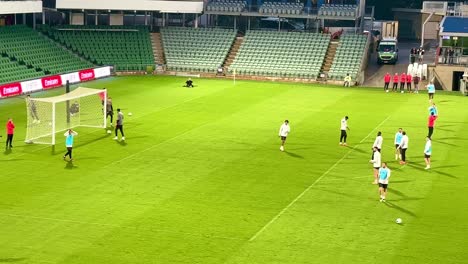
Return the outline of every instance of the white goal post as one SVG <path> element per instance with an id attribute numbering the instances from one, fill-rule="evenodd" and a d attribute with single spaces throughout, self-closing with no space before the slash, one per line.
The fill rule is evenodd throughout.
<path id="1" fill-rule="evenodd" d="M 55 145 L 55 137 L 56 133 L 65 131 L 72 128 L 79 127 L 83 127 L 106 128 L 106 122 L 107 91 L 104 89 L 95 89 L 79 87 L 68 93 L 54 97 L 40 98 L 33 98 L 28 96 L 26 99 L 27 121 L 27 129 L 25 142 L 29 143 L 46 144 Z"/>

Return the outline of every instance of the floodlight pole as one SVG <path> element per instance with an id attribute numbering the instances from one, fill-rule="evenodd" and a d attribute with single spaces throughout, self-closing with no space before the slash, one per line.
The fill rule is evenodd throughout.
<path id="1" fill-rule="evenodd" d="M 421 42 L 420 47 L 423 47 L 424 45 L 424 41 L 425 29 L 425 25 L 427 24 L 434 14 L 434 12 L 431 12 L 427 19 L 424 22 L 422 26 L 421 38 Z"/>

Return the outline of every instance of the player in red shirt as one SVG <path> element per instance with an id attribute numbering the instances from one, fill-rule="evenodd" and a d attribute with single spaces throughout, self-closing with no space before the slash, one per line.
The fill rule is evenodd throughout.
<path id="1" fill-rule="evenodd" d="M 404 88 L 406 81 L 406 75 L 403 71 L 403 73 L 401 73 L 400 78 L 400 92 L 403 93 L 404 93 Z"/>
<path id="2" fill-rule="evenodd" d="M 389 73 L 387 72 L 384 77 L 384 91 L 387 91 L 388 93 L 389 86 L 390 80 L 391 82 L 391 77 Z"/>
<path id="3" fill-rule="evenodd" d="M 412 88 L 411 86 L 412 82 L 412 78 L 413 79 L 411 74 L 410 73 L 406 75 L 406 79 L 407 89 L 408 92 L 411 92 Z"/>
<path id="4" fill-rule="evenodd" d="M 393 77 L 393 83 L 392 92 L 395 91 L 399 90 L 398 89 L 399 77 L 398 73 L 395 73 Z"/>
<path id="5" fill-rule="evenodd" d="M 431 114 L 428 119 L 428 138 L 433 138 L 430 136 L 432 136 L 434 129 L 434 125 L 436 120 L 438 116 L 436 116 L 434 112 L 431 112 Z"/>
<path id="6" fill-rule="evenodd" d="M 13 122 L 12 118 L 9 118 L 7 124 L 6 123 L 7 135 L 6 148 L 12 148 L 12 143 L 14 131 L 15 126 Z"/>

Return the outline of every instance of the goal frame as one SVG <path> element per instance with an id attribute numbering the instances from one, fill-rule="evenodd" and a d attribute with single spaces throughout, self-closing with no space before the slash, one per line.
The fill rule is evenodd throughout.
<path id="1" fill-rule="evenodd" d="M 40 144 L 48 144 L 55 145 L 56 141 L 56 134 L 63 131 L 77 127 L 106 128 L 107 120 L 106 122 L 107 104 L 107 89 L 96 89 L 83 87 L 79 87 L 70 92 L 56 96 L 51 97 L 37 98 L 26 98 L 26 109 L 27 113 L 30 111 L 30 106 L 28 100 L 38 102 L 51 104 L 51 129 L 49 133 L 31 138 L 29 136 L 29 129 L 27 129 L 26 137 L 25 142 L 29 143 Z M 57 130 L 56 119 L 56 107 L 58 103 L 62 103 L 66 102 L 68 108 L 69 102 L 85 97 L 94 95 L 99 96 L 104 93 L 102 104 L 102 123 L 99 125 L 82 125 L 81 122 L 77 125 L 71 125 L 68 121 L 71 114 L 69 109 L 67 112 L 67 124 L 66 129 L 61 129 Z M 35 139 L 39 139 L 47 136 L 51 136 L 51 142 L 34 142 Z M 31 124 L 30 115 L 31 114 L 27 114 L 27 124 Z M 81 110 L 77 113 L 81 114 Z"/>

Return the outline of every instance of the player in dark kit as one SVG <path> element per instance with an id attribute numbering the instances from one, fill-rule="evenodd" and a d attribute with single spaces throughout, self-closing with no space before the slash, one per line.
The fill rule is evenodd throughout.
<path id="1" fill-rule="evenodd" d="M 113 111 L 112 98 L 110 97 L 108 97 L 106 107 L 106 118 L 109 117 L 110 117 L 110 123 L 112 127 L 113 121 Z"/>
<path id="2" fill-rule="evenodd" d="M 123 130 L 123 122 L 124 116 L 120 109 L 117 109 L 117 120 L 115 130 L 115 135 L 114 140 L 118 140 L 118 132 L 119 130 L 122 136 L 122 140 L 125 141 L 125 138 Z"/>

